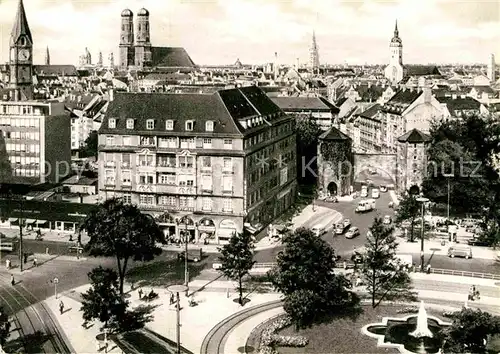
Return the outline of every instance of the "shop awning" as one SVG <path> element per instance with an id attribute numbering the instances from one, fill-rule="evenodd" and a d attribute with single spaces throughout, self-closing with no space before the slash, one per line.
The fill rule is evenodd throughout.
<path id="1" fill-rule="evenodd" d="M 221 238 L 230 238 L 236 233 L 236 229 L 232 229 L 220 228 L 217 233 L 218 237 Z"/>
<path id="2" fill-rule="evenodd" d="M 27 224 L 33 224 L 35 221 L 35 219 L 26 219 L 25 222 Z"/>
<path id="3" fill-rule="evenodd" d="M 47 220 L 37 220 L 36 223 L 39 224 L 43 224 L 47 222 Z"/>
<path id="4" fill-rule="evenodd" d="M 12 223 L 13 222 L 17 222 L 18 220 L 18 218 L 9 218 L 8 221 Z"/>

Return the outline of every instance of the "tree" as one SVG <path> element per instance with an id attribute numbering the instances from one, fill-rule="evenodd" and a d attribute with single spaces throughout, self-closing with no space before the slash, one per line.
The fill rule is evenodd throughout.
<path id="1" fill-rule="evenodd" d="M 116 271 L 108 268 L 104 268 L 100 266 L 100 267 L 93 269 L 88 275 L 90 281 L 91 287 L 88 291 L 82 294 L 82 305 L 81 310 L 83 313 L 83 318 L 85 322 L 89 322 L 95 319 L 97 319 L 104 323 L 104 327 L 108 329 L 109 322 L 113 320 L 120 305 L 125 301 L 120 294 L 119 290 L 118 277 Z"/>
<path id="2" fill-rule="evenodd" d="M 381 218 L 376 217 L 369 230 L 365 247 L 366 251 L 362 256 L 360 267 L 361 275 L 363 282 L 366 286 L 371 298 L 372 306 L 374 309 L 385 299 L 391 300 L 396 299 L 415 299 L 414 293 L 411 290 L 411 279 L 399 260 L 396 256 L 397 243 L 393 233 L 394 229 L 391 227 L 385 227 Z"/>
<path id="3" fill-rule="evenodd" d="M 300 228 L 284 236 L 283 241 L 284 249 L 277 255 L 277 266 L 268 273 L 274 287 L 284 295 L 284 309 L 291 316 L 296 328 L 304 328 L 327 319 L 333 314 L 351 310 L 360 302 L 357 296 L 346 289 L 351 285 L 343 275 L 333 273 L 335 265 L 335 252 L 325 241 L 318 237 L 310 230 L 304 228 Z"/>
<path id="4" fill-rule="evenodd" d="M 500 317 L 489 314 L 478 309 L 463 308 L 461 311 L 457 312 L 453 315 L 453 321 L 451 326 L 442 330 L 443 340 L 443 351 L 457 353 L 487 353 L 486 346 L 489 336 L 493 335 L 500 334 Z"/>
<path id="5" fill-rule="evenodd" d="M 296 120 L 297 152 L 297 165 L 299 173 L 299 179 L 305 183 L 315 181 L 315 176 L 308 174 L 304 176 L 303 165 L 307 166 L 311 160 L 317 157 L 318 140 L 323 131 L 312 115 L 307 117 L 300 117 Z M 315 162 L 310 165 L 313 170 L 317 172 L 317 164 Z"/>
<path id="6" fill-rule="evenodd" d="M 420 205 L 416 198 L 408 192 L 406 192 L 400 201 L 397 214 L 394 222 L 398 225 L 408 220 L 411 224 L 410 237 L 410 242 L 414 242 L 414 230 L 415 220 L 418 216 L 420 212 Z"/>
<path id="7" fill-rule="evenodd" d="M 238 282 L 239 300 L 239 304 L 243 306 L 243 279 L 249 272 L 252 268 L 255 262 L 253 259 L 253 250 L 254 246 L 252 237 L 245 229 L 242 233 L 238 233 L 231 237 L 230 242 L 219 249 L 220 255 L 219 259 L 222 265 L 219 270 L 222 274 L 231 279 Z"/>
<path id="8" fill-rule="evenodd" d="M 104 268 L 100 266 L 88 273 L 91 288 L 82 294 L 82 309 L 84 322 L 88 322 L 97 319 L 104 323 L 104 327 L 116 332 L 122 332 L 139 329 L 152 319 L 151 314 L 152 308 L 140 306 L 132 311 L 128 310 L 129 304 L 121 295 L 119 290 L 118 273 L 111 268 Z"/>
<path id="9" fill-rule="evenodd" d="M 2 347 L 5 346 L 6 341 L 10 334 L 10 326 L 9 316 L 7 315 L 3 306 L 0 306 L 0 344 Z"/>
<path id="10" fill-rule="evenodd" d="M 142 213 L 135 205 L 125 204 L 122 200 L 114 198 L 105 201 L 85 219 L 80 228 L 86 231 L 91 240 L 83 247 L 92 256 L 114 256 L 117 261 L 120 294 L 123 294 L 123 287 L 128 264 L 130 259 L 137 261 L 149 261 L 162 252 L 161 248 L 157 247 L 158 242 L 165 243 L 164 234 L 152 217 Z"/>
<path id="11" fill-rule="evenodd" d="M 448 183 L 450 184 L 450 206 L 457 212 L 481 214 L 488 231 L 486 238 L 496 245 L 499 239 L 500 223 L 500 182 L 498 166 L 495 165 L 500 154 L 500 123 L 492 117 L 483 117 L 471 116 L 463 119 L 444 122 L 434 125 L 431 130 L 431 143 L 428 151 L 429 165 L 423 183 L 424 194 L 434 202 L 439 203 L 447 203 Z"/>
<path id="12" fill-rule="evenodd" d="M 84 143 L 85 144 L 80 150 L 81 157 L 93 157 L 98 158 L 98 132 L 94 130 L 95 131 L 91 131 L 89 135 L 86 139 Z"/>

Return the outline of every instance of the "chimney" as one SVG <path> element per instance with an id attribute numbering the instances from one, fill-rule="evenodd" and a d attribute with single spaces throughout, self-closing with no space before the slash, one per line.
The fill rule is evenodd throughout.
<path id="1" fill-rule="evenodd" d="M 431 101 L 432 95 L 432 90 L 428 87 L 423 87 L 422 90 L 422 92 L 424 96 L 423 98 L 425 103 L 429 103 Z"/>

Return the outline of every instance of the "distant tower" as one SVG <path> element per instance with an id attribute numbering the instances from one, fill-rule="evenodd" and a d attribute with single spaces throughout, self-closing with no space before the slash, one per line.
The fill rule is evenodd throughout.
<path id="1" fill-rule="evenodd" d="M 99 51 L 98 56 L 98 60 L 97 65 L 98 67 L 102 67 L 103 65 L 103 58 L 102 53 L 103 52 Z"/>
<path id="2" fill-rule="evenodd" d="M 390 46 L 390 60 L 389 64 L 385 69 L 385 77 L 393 84 L 400 82 L 403 78 L 404 73 L 403 60 L 403 46 L 401 38 L 399 36 L 398 26 L 396 20 L 394 35 L 391 41 Z"/>
<path id="3" fill-rule="evenodd" d="M 278 62 L 278 54 L 279 53 L 275 52 L 275 58 L 273 66 L 274 72 L 274 81 L 276 81 L 278 77 L 279 73 Z"/>
<path id="4" fill-rule="evenodd" d="M 109 55 L 108 59 L 109 63 L 109 67 L 112 71 L 113 70 L 115 66 L 114 61 L 114 55 L 112 51 Z"/>
<path id="5" fill-rule="evenodd" d="M 151 62 L 151 47 L 150 38 L 149 15 L 149 11 L 143 8 L 138 11 L 137 18 L 137 28 L 135 50 L 135 65 L 142 68 L 142 67 L 149 66 Z"/>
<path id="6" fill-rule="evenodd" d="M 84 53 L 85 61 L 85 65 L 91 65 L 92 63 L 92 58 L 90 53 L 87 47 L 85 49 L 85 55 Z"/>
<path id="7" fill-rule="evenodd" d="M 45 65 L 50 65 L 50 55 L 49 48 L 47 45 L 45 56 Z"/>
<path id="8" fill-rule="evenodd" d="M 32 60 L 33 48 L 33 41 L 22 0 L 19 0 L 17 14 L 14 23 L 10 39 L 10 53 L 9 62 L 10 66 L 9 85 L 13 92 L 13 99 L 17 101 L 29 100 L 33 99 L 33 64 Z"/>
<path id="9" fill-rule="evenodd" d="M 121 29 L 119 49 L 120 51 L 120 68 L 126 68 L 134 65 L 135 58 L 134 43 L 134 33 L 133 14 L 131 10 L 126 9 L 121 12 Z"/>
<path id="10" fill-rule="evenodd" d="M 312 39 L 312 43 L 310 49 L 310 69 L 311 67 L 313 73 L 318 72 L 320 63 L 319 60 L 319 48 L 316 41 L 315 31 L 313 31 Z"/>
<path id="11" fill-rule="evenodd" d="M 490 81 L 490 82 L 494 83 L 496 80 L 496 68 L 495 57 L 493 53 L 489 55 L 489 58 L 487 71 L 487 75 Z"/>

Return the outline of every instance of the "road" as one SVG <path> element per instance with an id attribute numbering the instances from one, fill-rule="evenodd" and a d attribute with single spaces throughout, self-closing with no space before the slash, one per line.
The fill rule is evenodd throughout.
<path id="1" fill-rule="evenodd" d="M 385 214 L 394 217 L 394 210 L 388 207 L 389 204 L 392 200 L 388 191 L 385 193 L 380 193 L 380 198 L 376 200 L 376 211 L 360 214 L 355 213 L 354 210 L 360 198 L 351 202 L 347 202 L 331 203 L 319 201 L 314 202 L 318 205 L 332 208 L 341 213 L 344 218 L 349 218 L 354 226 L 358 227 L 361 235 L 353 239 L 347 239 L 342 235 L 335 235 L 331 232 L 325 234 L 321 237 L 331 245 L 338 255 L 344 258 L 349 258 L 354 249 L 362 247 L 366 241 L 366 234 L 373 221 L 375 216 L 383 217 Z M 433 268 L 451 269 L 484 273 L 498 273 L 500 269 L 500 264 L 492 260 L 482 259 L 477 259 L 467 260 L 459 258 L 452 259 L 441 255 L 431 255 L 430 257 L 426 255 L 426 263 L 429 262 Z M 282 247 L 275 248 L 257 251 L 254 258 L 258 262 L 275 262 L 277 254 L 284 248 Z M 362 171 L 359 176 L 359 180 L 371 179 L 375 186 L 391 184 L 392 182 L 379 175 L 368 175 L 366 171 Z M 420 253 L 412 253 L 412 257 L 415 264 L 420 264 Z M 360 186 L 358 183 L 357 187 L 359 190 Z"/>

